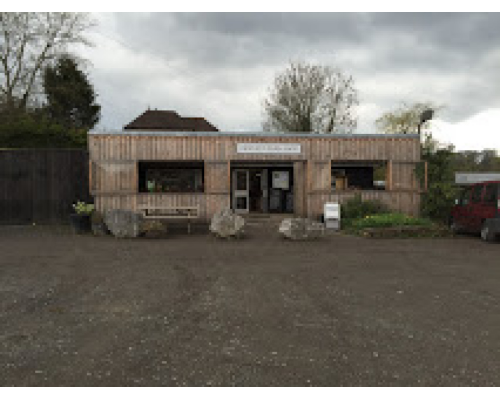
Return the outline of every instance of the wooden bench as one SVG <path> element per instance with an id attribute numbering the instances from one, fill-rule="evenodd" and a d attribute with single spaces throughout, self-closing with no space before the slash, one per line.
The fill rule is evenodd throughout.
<path id="1" fill-rule="evenodd" d="M 138 209 L 142 211 L 144 218 L 149 219 L 183 219 L 188 221 L 188 233 L 191 233 L 191 220 L 199 218 L 199 206 L 142 206 Z"/>

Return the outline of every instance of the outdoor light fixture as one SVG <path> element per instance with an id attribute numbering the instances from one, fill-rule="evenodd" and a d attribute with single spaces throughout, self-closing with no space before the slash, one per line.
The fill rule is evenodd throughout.
<path id="1" fill-rule="evenodd" d="M 433 117 L 434 110 L 432 109 L 427 109 L 423 111 L 420 116 L 420 121 L 418 125 L 418 134 L 420 137 L 421 130 L 421 126 L 426 122 L 432 119 Z"/>

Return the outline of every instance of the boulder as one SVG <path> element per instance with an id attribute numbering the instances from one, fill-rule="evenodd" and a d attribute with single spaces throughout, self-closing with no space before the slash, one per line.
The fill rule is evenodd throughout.
<path id="1" fill-rule="evenodd" d="M 286 218 L 280 223 L 279 231 L 285 238 L 293 240 L 308 240 L 322 238 L 325 234 L 325 227 L 323 223 L 317 222 L 309 219 L 303 218 Z"/>
<path id="2" fill-rule="evenodd" d="M 105 212 L 104 221 L 108 228 L 115 237 L 124 238 L 134 238 L 139 236 L 141 232 L 141 225 L 143 218 L 141 214 L 127 210 L 118 210 L 110 210 Z"/>
<path id="3" fill-rule="evenodd" d="M 214 214 L 211 221 L 210 227 L 210 231 L 218 237 L 223 238 L 238 238 L 244 235 L 244 231 L 245 222 L 244 218 L 239 215 L 235 214 L 232 210 L 228 209 L 224 209 Z"/>

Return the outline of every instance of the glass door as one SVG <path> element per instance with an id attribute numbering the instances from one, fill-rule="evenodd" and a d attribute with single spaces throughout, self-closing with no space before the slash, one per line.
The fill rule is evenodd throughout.
<path id="1" fill-rule="evenodd" d="M 232 178 L 233 186 L 233 211 L 241 213 L 249 213 L 249 170 L 243 169 L 234 169 Z"/>

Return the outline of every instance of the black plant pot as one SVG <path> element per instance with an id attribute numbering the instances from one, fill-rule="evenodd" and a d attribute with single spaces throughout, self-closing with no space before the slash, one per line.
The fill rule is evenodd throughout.
<path id="1" fill-rule="evenodd" d="M 73 231 L 77 234 L 82 234 L 89 233 L 91 230 L 91 219 L 90 215 L 82 214 L 71 214 L 70 217 L 71 225 L 73 229 Z"/>

